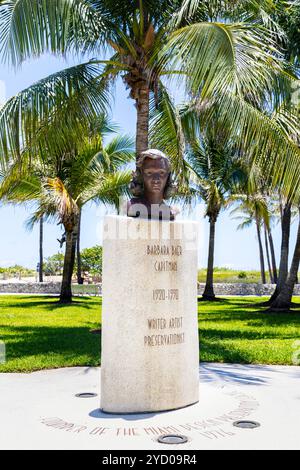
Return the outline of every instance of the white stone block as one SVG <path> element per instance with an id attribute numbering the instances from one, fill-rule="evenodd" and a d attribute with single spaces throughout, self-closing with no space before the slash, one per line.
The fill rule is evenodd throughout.
<path id="1" fill-rule="evenodd" d="M 199 349 L 197 307 L 197 245 L 198 223 L 189 221 L 153 221 L 136 219 L 124 216 L 106 216 L 104 222 L 103 255 L 102 353 L 101 368 L 101 407 L 105 412 L 116 413 L 128 413 L 151 412 L 181 408 L 197 402 L 199 397 Z"/>

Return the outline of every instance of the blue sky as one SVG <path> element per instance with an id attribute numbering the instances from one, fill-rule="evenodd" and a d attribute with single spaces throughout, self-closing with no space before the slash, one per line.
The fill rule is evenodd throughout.
<path id="1" fill-rule="evenodd" d="M 38 260 L 38 228 L 33 229 L 30 233 L 25 227 L 25 223 L 30 214 L 30 208 L 25 209 L 20 207 L 6 206 L 0 205 L 1 232 L 0 255 L 0 267 L 18 264 L 28 267 L 35 268 Z M 257 242 L 254 228 L 241 231 L 236 231 L 237 221 L 231 219 L 228 212 L 222 212 L 216 227 L 216 244 L 215 265 L 233 267 L 239 269 L 259 269 L 259 264 Z M 34 82 L 52 73 L 74 64 L 75 60 L 67 61 L 49 55 L 27 63 L 17 70 L 1 65 L 0 74 L 0 103 L 3 102 L 4 88 L 7 99 Z M 115 98 L 111 116 L 121 127 L 122 132 L 135 135 L 136 117 L 134 103 L 128 96 L 128 92 L 121 81 L 117 82 Z M 101 242 L 101 220 L 108 209 L 91 205 L 84 209 L 82 227 L 82 248 L 89 247 Z M 192 212 L 191 217 L 200 220 L 200 235 L 199 266 L 205 266 L 207 254 L 208 224 L 207 220 L 202 218 L 203 208 Z M 44 255 L 47 257 L 59 251 L 58 239 L 62 232 L 61 228 L 53 224 L 46 224 L 45 228 Z M 280 233 L 279 226 L 274 229 L 275 245 L 278 259 L 280 243 Z M 296 228 L 294 223 L 292 230 L 292 249 L 294 245 Z M 176 98 L 176 88 L 173 92 Z"/>

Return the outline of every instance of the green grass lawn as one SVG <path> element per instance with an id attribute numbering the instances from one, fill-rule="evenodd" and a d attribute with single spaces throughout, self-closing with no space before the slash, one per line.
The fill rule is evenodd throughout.
<path id="1" fill-rule="evenodd" d="M 6 363 L 0 366 L 0 372 L 7 371 L 29 371 L 41 369 L 83 365 L 89 365 L 94 366 L 99 365 L 100 343 L 100 336 L 89 333 L 91 329 L 100 327 L 101 299 L 93 297 L 80 297 L 75 299 L 72 305 L 68 306 L 59 305 L 56 298 L 48 296 L 0 296 L 0 339 L 6 343 Z"/>
<path id="2" fill-rule="evenodd" d="M 101 315 L 101 299 L 96 297 L 84 297 L 76 298 L 71 306 L 61 306 L 56 303 L 56 298 L 44 296 L 23 296 L 0 296 L 0 339 L 6 343 L 7 363 L 0 365 L 0 372 L 25 372 L 41 369 L 74 366 L 96 366 L 100 364 L 100 336 L 92 334 L 88 330 L 99 328 Z M 293 345 L 296 340 L 300 340 L 300 310 L 287 314 L 266 314 L 255 305 L 263 298 L 251 298 L 231 297 L 216 303 L 199 302 L 200 361 L 272 364 L 292 364 Z M 295 298 L 300 308 L 300 299 Z"/>

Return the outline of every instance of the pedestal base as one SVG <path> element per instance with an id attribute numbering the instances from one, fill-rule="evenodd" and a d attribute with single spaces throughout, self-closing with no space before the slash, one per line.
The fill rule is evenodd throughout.
<path id="1" fill-rule="evenodd" d="M 102 410 L 109 413 L 129 413 L 165 411 L 184 407 L 197 402 L 199 393 L 198 384 L 199 349 L 197 311 L 197 223 L 187 221 L 178 221 L 170 222 L 142 220 L 119 216 L 107 216 L 104 221 L 103 264 L 102 348 L 101 401 Z"/>

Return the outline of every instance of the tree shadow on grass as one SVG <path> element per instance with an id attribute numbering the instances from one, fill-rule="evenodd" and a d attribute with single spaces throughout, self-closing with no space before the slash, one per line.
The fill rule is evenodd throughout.
<path id="1" fill-rule="evenodd" d="M 254 326 L 278 326 L 282 325 L 291 326 L 300 326 L 300 311 L 291 311 L 286 313 L 282 312 L 278 313 L 265 313 L 259 312 L 252 312 L 256 314 L 256 316 L 249 319 L 250 323 Z M 300 330 L 299 333 L 300 335 Z"/>
<path id="2" fill-rule="evenodd" d="M 269 330 L 269 331 L 257 329 L 257 331 L 247 331 L 238 329 L 211 329 L 211 328 L 203 330 L 200 327 L 200 338 L 210 341 L 214 341 L 235 339 L 246 340 L 259 340 L 278 339 L 282 340 L 287 339 L 293 339 L 295 336 L 294 332 L 279 336 L 276 331 Z"/>
<path id="3" fill-rule="evenodd" d="M 226 298 L 218 297 L 214 300 L 211 301 L 203 299 L 202 296 L 198 296 L 198 302 L 200 305 L 199 304 L 200 309 L 202 306 L 207 306 L 211 305 L 212 306 L 216 306 L 216 307 L 223 303 L 226 304 L 232 304 L 232 300 Z"/>
<path id="4" fill-rule="evenodd" d="M 283 312 L 267 313 L 263 310 L 256 310 L 255 302 L 251 308 L 246 309 L 242 306 L 236 305 L 231 305 L 228 307 L 216 309 L 212 308 L 211 312 L 204 310 L 198 309 L 198 320 L 201 321 L 220 321 L 219 322 L 236 320 L 245 322 L 246 321 L 250 322 L 260 320 L 262 324 L 268 325 L 273 324 L 283 324 L 285 323 L 298 325 L 300 320 L 300 314 L 299 310 L 287 312 Z"/>
<path id="5" fill-rule="evenodd" d="M 200 360 L 208 362 L 212 362 L 248 364 L 252 364 L 259 361 L 265 363 L 271 362 L 275 363 L 282 358 L 273 354 L 270 355 L 266 352 L 265 356 L 260 354 L 260 343 L 263 347 L 264 341 L 269 343 L 273 340 L 287 341 L 291 341 L 296 338 L 294 329 L 279 334 L 277 329 L 267 328 L 260 327 L 266 325 L 255 325 L 256 330 L 250 330 L 239 328 L 203 328 L 200 323 L 199 336 Z M 251 342 L 257 342 L 254 348 L 250 346 Z M 250 323 L 250 327 L 255 326 Z"/>
<path id="6" fill-rule="evenodd" d="M 206 340 L 202 338 L 200 341 L 200 355 L 199 357 L 201 361 L 210 362 L 217 362 L 240 363 L 250 363 L 249 359 L 243 354 L 239 351 L 230 349 L 222 346 L 220 342 L 213 342 Z M 213 359 L 207 359 L 211 357 Z"/>
<path id="7" fill-rule="evenodd" d="M 101 336 L 90 334 L 90 326 L 82 327 L 57 327 L 53 326 L 49 327 L 17 327 L 7 326 L 9 332 L 6 336 L 7 340 L 6 345 L 6 358 L 8 367 L 11 360 L 20 360 L 20 370 L 22 370 L 21 360 L 32 356 L 32 370 L 42 369 L 39 362 L 36 368 L 34 366 L 34 356 L 45 356 L 50 359 L 54 356 L 61 355 L 61 359 L 55 357 L 52 366 L 59 361 L 59 367 L 64 367 L 64 360 L 66 366 L 69 361 L 76 362 L 76 357 L 87 356 L 86 365 L 94 365 L 100 361 L 101 349 Z M 51 367 L 51 361 L 45 360 L 45 368 Z M 95 326 L 95 322 L 90 324 Z"/>
<path id="8" fill-rule="evenodd" d="M 75 308 L 79 307 L 81 308 L 90 309 L 94 307 L 95 302 L 90 304 L 86 301 L 91 299 L 88 297 L 81 297 L 81 300 L 73 300 L 72 303 L 68 304 L 61 303 L 57 300 L 52 300 L 56 298 L 48 296 L 39 300 L 31 300 L 29 301 L 27 297 L 15 299 L 15 301 L 3 304 L 0 303 L 0 307 L 4 309 L 13 308 L 19 308 L 26 309 L 39 308 L 49 310 L 58 309 Z M 23 299 L 26 301 L 22 302 L 22 300 Z M 102 304 L 99 302 L 100 306 Z"/>

